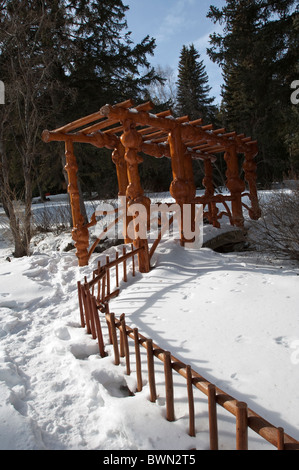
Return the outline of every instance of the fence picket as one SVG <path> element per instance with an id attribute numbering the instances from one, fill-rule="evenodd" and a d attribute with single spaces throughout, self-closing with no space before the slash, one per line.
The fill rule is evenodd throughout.
<path id="1" fill-rule="evenodd" d="M 147 356 L 148 376 L 150 392 L 150 400 L 151 402 L 155 402 L 157 398 L 156 391 L 155 379 L 154 364 L 154 358 L 152 340 L 147 338 L 146 342 Z"/>
<path id="2" fill-rule="evenodd" d="M 127 266 L 126 259 L 124 259 L 123 262 L 123 281 L 126 282 L 127 282 Z M 123 256 L 127 255 L 126 254 L 126 248 L 127 247 L 123 246 Z"/>
<path id="3" fill-rule="evenodd" d="M 101 357 L 105 357 L 107 355 L 104 348 L 104 344 L 101 326 L 97 308 L 96 300 L 95 297 L 92 297 L 92 303 L 94 316 L 95 322 L 96 330 L 98 341 L 99 349 Z"/>
<path id="4" fill-rule="evenodd" d="M 195 424 L 194 403 L 194 399 L 193 390 L 192 377 L 191 366 L 187 365 L 186 369 L 187 389 L 188 398 L 189 414 L 189 434 L 191 437 L 195 437 L 196 433 L 195 432 Z"/>
<path id="5" fill-rule="evenodd" d="M 137 390 L 139 393 L 142 389 L 142 376 L 141 363 L 140 348 L 138 331 L 137 327 L 133 329 L 134 338 L 135 352 L 136 362 L 136 366 L 137 386 Z"/>
<path id="6" fill-rule="evenodd" d="M 208 398 L 209 418 L 209 422 L 210 444 L 210 450 L 218 450 L 218 436 L 217 415 L 217 411 L 216 406 L 217 408 L 216 397 L 216 389 L 215 385 L 209 383 L 208 388 Z"/>
<path id="7" fill-rule="evenodd" d="M 131 244 L 132 260 L 132 274 L 134 278 L 135 275 L 135 263 L 134 248 L 133 244 Z"/>
<path id="8" fill-rule="evenodd" d="M 102 279 L 102 289 L 101 302 L 104 303 L 105 299 L 105 291 L 106 277 L 106 273 Z"/>
<path id="9" fill-rule="evenodd" d="M 248 417 L 247 404 L 243 402 L 237 402 L 236 407 L 236 449 L 239 450 L 248 450 Z"/>
<path id="10" fill-rule="evenodd" d="M 94 313 L 92 303 L 92 296 L 89 291 L 88 289 L 87 291 L 87 300 L 89 312 L 90 324 L 91 334 L 93 339 L 96 339 L 96 331 L 95 324 Z"/>
<path id="11" fill-rule="evenodd" d="M 90 314 L 89 307 L 86 290 L 84 286 L 83 285 L 81 290 L 82 294 L 83 302 L 85 309 L 86 328 L 87 334 L 91 334 L 90 319 Z"/>
<path id="12" fill-rule="evenodd" d="M 130 375 L 130 362 L 129 349 L 128 338 L 126 330 L 125 315 L 123 315 L 123 317 L 121 321 L 120 330 L 122 335 L 123 341 L 125 358 L 126 362 L 126 374 L 129 375 Z"/>
<path id="13" fill-rule="evenodd" d="M 119 285 L 119 273 L 118 264 L 117 262 L 115 266 L 116 268 L 116 286 L 118 289 Z M 116 261 L 118 260 L 119 254 L 120 253 L 116 252 Z"/>
<path id="14" fill-rule="evenodd" d="M 165 351 L 164 354 L 164 369 L 165 381 L 166 403 L 166 419 L 169 421 L 173 421 L 175 420 L 174 411 L 174 402 L 173 381 L 171 361 L 171 355 L 169 351 Z"/>
<path id="15" fill-rule="evenodd" d="M 115 316 L 112 312 L 106 316 L 106 318 L 108 317 L 110 324 L 111 331 L 112 341 L 114 352 L 114 356 L 115 360 L 114 361 L 115 365 L 119 365 L 120 363 L 119 348 L 118 350 L 117 335 L 115 321 Z"/>
<path id="16" fill-rule="evenodd" d="M 109 256 L 106 256 L 106 274 L 107 290 L 107 297 L 111 296 L 110 295 L 110 275 L 109 260 Z"/>
<path id="17" fill-rule="evenodd" d="M 283 450 L 285 449 L 284 442 L 284 429 L 282 427 L 278 427 L 277 430 L 277 449 L 279 450 Z"/>
<path id="18" fill-rule="evenodd" d="M 189 436 L 195 436 L 195 420 L 193 386 L 203 393 L 208 396 L 208 407 L 210 442 L 210 450 L 218 450 L 217 405 L 221 406 L 236 417 L 236 450 L 248 450 L 248 428 L 252 429 L 279 450 L 299 450 L 299 442 L 284 433 L 283 428 L 277 428 L 249 409 L 246 403 L 239 402 L 212 384 L 190 367 L 171 356 L 170 352 L 162 350 L 149 339 L 139 333 L 137 328 L 132 329 L 127 327 L 124 314 L 120 315 L 120 320 L 116 319 L 114 313 L 109 313 L 109 299 L 117 295 L 120 289 L 110 292 L 110 268 L 116 266 L 116 287 L 119 287 L 119 264 L 123 262 L 123 280 L 127 282 L 127 259 L 132 258 L 132 274 L 135 275 L 134 255 L 139 252 L 140 248 L 134 249 L 131 244 L 131 252 L 127 252 L 123 246 L 123 255 L 120 259 L 116 251 L 115 260 L 110 262 L 108 255 L 106 259 L 107 265 L 102 268 L 99 261 L 97 271 L 94 271 L 92 281 L 88 282 L 85 275 L 83 285 L 78 280 L 77 285 L 81 327 L 86 326 L 87 333 L 92 335 L 94 339 L 98 338 L 100 354 L 102 358 L 107 355 L 105 351 L 100 318 L 98 310 L 105 313 L 106 322 L 109 334 L 109 342 L 113 345 L 115 366 L 120 364 L 120 357 L 125 357 L 127 375 L 131 374 L 129 347 L 128 337 L 134 339 L 136 367 L 137 392 L 143 389 L 140 344 L 147 350 L 147 366 L 150 395 L 150 401 L 155 402 L 157 398 L 154 361 L 155 357 L 164 362 L 164 367 L 166 402 L 166 419 L 172 422 L 175 418 L 174 408 L 173 369 L 187 380 L 187 387 L 189 414 Z M 97 300 L 93 295 L 96 282 L 98 286 Z M 119 329 L 119 346 L 118 341 L 117 329 Z"/>
<path id="19" fill-rule="evenodd" d="M 125 357 L 124 343 L 124 339 L 122 334 L 120 334 L 119 346 L 119 350 L 120 356 L 121 358 Z M 120 323 L 120 325 L 124 317 L 124 313 L 122 313 L 119 318 Z"/>
<path id="20" fill-rule="evenodd" d="M 77 283 L 78 295 L 79 307 L 80 315 L 81 327 L 85 328 L 85 321 L 84 317 L 83 304 L 82 293 L 81 284 L 79 280 Z"/>
<path id="21" fill-rule="evenodd" d="M 97 285 L 97 300 L 100 301 L 101 284 L 102 279 L 99 279 Z M 99 276 L 101 268 L 101 263 L 102 262 L 98 261 L 98 266 L 97 273 Z"/>

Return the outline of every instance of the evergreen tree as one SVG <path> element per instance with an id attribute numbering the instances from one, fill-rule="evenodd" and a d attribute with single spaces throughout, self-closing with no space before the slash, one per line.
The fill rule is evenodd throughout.
<path id="1" fill-rule="evenodd" d="M 91 113 L 107 102 L 117 102 L 127 98 L 140 99 L 147 84 L 157 76 L 147 61 L 147 54 L 152 54 L 155 46 L 154 40 L 147 36 L 140 44 L 133 45 L 129 33 L 122 32 L 126 28 L 125 13 L 127 9 L 120 0 L 96 0 L 92 2 L 84 0 L 56 0 L 52 1 L 32 0 L 3 0 L 0 9 L 0 78 L 5 84 L 5 106 L 0 106 L 0 197 L 12 222 L 16 245 L 16 255 L 28 254 L 31 232 L 31 202 L 35 189 L 52 183 L 59 178 L 56 188 L 60 188 L 61 180 L 57 173 L 57 155 L 65 155 L 61 145 L 46 146 L 40 138 L 43 129 L 57 127 L 83 115 Z M 22 197 L 25 203 L 24 232 L 20 233 L 20 222 L 14 213 L 13 196 Z M 90 173 L 94 172 L 93 153 L 86 150 Z M 107 180 L 103 186 L 101 178 L 95 178 L 99 188 L 110 186 Z M 90 189 L 90 179 L 88 175 L 83 183 Z M 112 165 L 111 178 L 116 178 Z M 20 188 L 21 194 L 16 194 L 16 187 Z M 105 166 L 105 159 L 100 164 Z"/>
<path id="2" fill-rule="evenodd" d="M 71 89 L 75 92 L 76 98 L 65 110 L 64 117 L 64 122 L 68 122 L 96 111 L 106 103 L 114 104 L 131 98 L 137 102 L 143 101 L 148 85 L 159 78 L 147 59 L 148 55 L 152 55 L 155 47 L 155 40 L 147 36 L 139 43 L 134 45 L 127 28 L 125 14 L 128 9 L 121 0 L 98 0 L 91 2 L 87 0 L 70 0 L 68 13 L 73 15 L 73 19 L 71 39 L 71 48 L 73 56 L 68 62 L 69 72 L 67 82 Z M 115 168 L 105 149 L 94 149 L 87 146 L 81 146 L 80 151 L 77 155 L 79 166 L 79 173 L 81 177 L 82 190 L 88 192 L 92 189 L 102 196 L 111 196 L 115 194 Z"/>
<path id="3" fill-rule="evenodd" d="M 201 59 L 193 44 L 188 47 L 184 45 L 181 51 L 178 69 L 177 94 L 177 103 L 176 110 L 179 115 L 188 115 L 190 119 L 202 118 L 206 121 L 212 120 L 215 112 L 215 108 L 212 104 L 215 98 L 208 97 L 211 89 L 208 84 L 208 78 L 203 61 Z"/>
<path id="4" fill-rule="evenodd" d="M 81 115 L 88 114 L 98 109 L 104 104 L 113 103 L 131 98 L 142 100 L 148 84 L 157 78 L 155 71 L 150 65 L 147 56 L 152 55 L 155 47 L 155 40 L 147 36 L 139 43 L 134 45 L 127 28 L 125 14 L 129 7 L 123 5 L 122 0 L 98 0 L 91 2 L 87 0 L 71 0 L 68 5 L 68 14 L 73 16 L 73 20 L 71 37 L 73 56 L 69 62 L 70 73 L 69 78 L 70 85 L 77 91 L 77 99 L 75 105 L 72 109 L 74 116 L 78 114 L 78 104 Z"/>
<path id="5" fill-rule="evenodd" d="M 214 21 L 224 25 L 224 33 L 211 35 L 211 47 L 207 50 L 211 58 L 223 68 L 224 83 L 222 94 L 223 99 L 222 106 L 224 125 L 229 129 L 244 133 L 258 140 L 259 147 L 258 168 L 260 180 L 265 183 L 275 178 L 281 178 L 283 174 L 288 171 L 289 163 L 289 156 L 285 136 L 287 124 L 285 117 L 290 111 L 290 84 L 294 77 L 298 55 L 294 46 L 298 38 L 298 28 L 297 24 L 298 14 L 295 9 L 295 0 L 280 1 L 272 0 L 227 0 L 226 5 L 221 10 L 212 6 L 208 14 Z"/>

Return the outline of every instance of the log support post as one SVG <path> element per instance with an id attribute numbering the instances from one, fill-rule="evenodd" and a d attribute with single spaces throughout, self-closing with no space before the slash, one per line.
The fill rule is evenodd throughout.
<path id="1" fill-rule="evenodd" d="M 134 229 L 135 235 L 134 244 L 137 248 L 141 247 L 145 248 L 138 253 L 139 271 L 143 273 L 149 272 L 150 266 L 149 252 L 146 232 L 149 227 L 150 219 L 150 199 L 144 196 L 144 193 L 140 181 L 138 166 L 143 160 L 139 153 L 142 143 L 142 137 L 137 132 L 133 121 L 126 119 L 123 124 L 124 132 L 120 138 L 121 142 L 125 149 L 125 160 L 127 164 L 128 174 L 128 184 L 126 192 L 126 195 L 128 199 L 128 209 L 134 204 L 140 204 L 144 206 L 145 211 L 140 211 L 146 214 L 145 219 L 142 220 L 142 214 L 133 215 Z"/>
<path id="2" fill-rule="evenodd" d="M 196 186 L 194 180 L 194 175 L 193 171 L 192 158 L 190 154 L 185 151 L 185 154 L 183 155 L 184 161 L 185 177 L 188 184 L 188 196 L 189 200 L 188 202 L 191 206 L 190 215 L 191 213 L 190 227 L 191 233 L 195 233 L 195 203 L 193 202 L 195 197 L 196 197 Z M 193 241 L 194 239 L 192 240 L 187 240 L 189 241 Z"/>
<path id="3" fill-rule="evenodd" d="M 129 243 L 132 242 L 132 239 L 128 237 L 127 230 L 127 225 L 131 222 L 132 218 L 127 213 L 128 200 L 126 196 L 126 193 L 128 185 L 128 178 L 127 163 L 125 159 L 125 148 L 120 142 L 119 145 L 113 150 L 112 155 L 112 160 L 116 167 L 117 178 L 119 191 L 118 192 L 119 197 L 123 198 L 121 206 L 121 211 L 123 211 L 122 217 L 123 223 L 123 235 L 125 243 Z"/>
<path id="4" fill-rule="evenodd" d="M 117 178 L 118 182 L 118 186 L 119 190 L 118 195 L 121 196 L 125 196 L 128 184 L 127 167 L 127 165 L 125 159 L 125 150 L 122 144 L 119 145 L 113 150 L 112 155 L 112 160 L 116 167 Z"/>
<path id="5" fill-rule="evenodd" d="M 73 227 L 72 232 L 72 237 L 75 243 L 76 250 L 76 254 L 78 258 L 79 266 L 83 266 L 88 265 L 89 232 L 80 209 L 80 201 L 77 177 L 78 168 L 73 148 L 73 142 L 70 140 L 65 140 L 65 149 L 66 163 L 65 167 L 68 177 L 68 192 L 70 197 L 70 201 L 72 216 Z"/>
<path id="6" fill-rule="evenodd" d="M 245 185 L 244 181 L 240 178 L 239 173 L 238 157 L 236 149 L 236 146 L 232 144 L 229 149 L 225 152 L 224 158 L 226 162 L 227 166 L 226 177 L 227 175 L 227 181 L 226 185 L 229 190 L 231 194 L 232 199 L 231 203 L 232 211 L 232 217 L 233 225 L 240 227 L 244 227 L 244 220 L 242 208 L 242 193 L 245 189 Z"/>
<path id="7" fill-rule="evenodd" d="M 213 168 L 211 159 L 204 159 L 204 167 L 205 175 L 203 179 L 203 184 L 205 188 L 205 198 L 209 201 L 207 205 L 208 205 L 208 218 L 209 222 L 213 224 L 213 226 L 219 228 L 220 224 L 217 217 L 218 213 L 218 209 L 215 202 L 211 201 L 214 195 L 213 172 Z"/>
<path id="8" fill-rule="evenodd" d="M 254 159 L 255 157 L 254 152 L 246 152 L 244 161 L 243 166 L 246 181 L 248 182 L 250 195 L 249 196 L 251 203 L 251 207 L 249 211 L 250 218 L 254 220 L 258 220 L 261 215 L 261 211 L 258 200 L 257 191 L 256 181 L 257 177 L 257 165 Z"/>
<path id="9" fill-rule="evenodd" d="M 180 229 L 180 239 L 182 247 L 187 240 L 185 240 L 183 231 L 184 225 L 184 217 L 183 208 L 184 204 L 191 204 L 193 201 L 195 196 L 196 190 L 194 182 L 191 157 L 190 158 L 185 156 L 185 150 L 181 136 L 180 127 L 177 126 L 169 132 L 168 137 L 172 168 L 173 180 L 170 186 L 170 193 L 180 207 L 181 214 Z M 190 221 L 191 227 L 194 226 L 194 222 Z M 190 213 L 194 215 L 194 208 Z"/>

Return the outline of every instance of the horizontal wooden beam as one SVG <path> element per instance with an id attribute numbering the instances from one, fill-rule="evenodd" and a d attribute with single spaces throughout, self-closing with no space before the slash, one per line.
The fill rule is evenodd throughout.
<path id="1" fill-rule="evenodd" d="M 54 141 L 69 141 L 81 143 L 88 143 L 100 148 L 105 147 L 109 149 L 117 148 L 121 144 L 119 138 L 113 134 L 110 134 L 99 131 L 89 135 L 87 135 L 80 133 L 67 134 L 60 132 L 44 130 L 42 134 L 42 140 L 47 143 Z M 146 154 L 158 158 L 166 157 L 171 158 L 168 142 L 163 143 L 146 141 L 142 143 L 141 151 Z M 209 155 L 206 151 L 202 152 L 200 151 L 186 148 L 186 155 L 190 155 L 192 159 L 202 159 L 200 160 L 210 159 L 213 163 L 216 159 L 215 155 Z"/>
<path id="2" fill-rule="evenodd" d="M 137 113 L 133 110 L 112 106 L 108 104 L 100 109 L 103 116 L 104 116 L 121 121 L 128 119 L 138 124 L 164 130 L 170 131 L 180 125 L 181 134 L 183 140 L 190 140 L 205 139 L 208 144 L 220 145 L 223 148 L 228 149 L 233 145 L 235 145 L 238 153 L 243 153 L 249 150 L 247 146 L 249 144 L 253 145 L 255 143 L 249 142 L 245 142 L 233 133 L 229 133 L 226 135 L 218 135 L 213 131 L 210 130 L 211 125 L 208 125 L 208 129 L 203 129 L 207 126 L 198 126 L 190 124 L 190 122 L 186 120 L 189 117 L 175 118 L 171 117 L 162 118 L 142 111 Z"/>
<path id="3" fill-rule="evenodd" d="M 82 143 L 88 143 L 95 146 L 100 148 L 105 147 L 111 149 L 115 149 L 120 144 L 119 140 L 116 136 L 112 135 L 108 135 L 101 132 L 97 132 L 90 135 L 86 135 L 81 133 L 77 133 L 67 134 L 60 132 L 44 130 L 42 134 L 42 139 L 45 143 L 56 141 L 68 141 Z"/>

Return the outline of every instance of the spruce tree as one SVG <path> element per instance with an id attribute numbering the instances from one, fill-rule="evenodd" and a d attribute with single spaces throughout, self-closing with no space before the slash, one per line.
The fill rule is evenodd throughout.
<path id="1" fill-rule="evenodd" d="M 188 115 L 190 119 L 202 118 L 206 121 L 213 119 L 215 108 L 212 104 L 215 99 L 209 96 L 211 89 L 208 84 L 208 78 L 203 61 L 200 57 L 193 44 L 188 47 L 184 45 L 181 51 L 178 69 L 177 94 L 177 101 L 176 112 L 180 115 Z"/>
<path id="2" fill-rule="evenodd" d="M 152 54 L 155 47 L 155 40 L 147 36 L 138 44 L 134 45 L 128 32 L 125 17 L 126 8 L 121 0 L 71 0 L 67 2 L 63 0 L 3 0 L 0 6 L 0 78 L 5 84 L 5 106 L 0 106 L 0 196 L 14 226 L 16 253 L 20 255 L 28 253 L 31 234 L 31 202 L 35 189 L 42 186 L 44 181 L 54 186 L 57 181 L 57 159 L 65 153 L 61 145 L 45 145 L 39 137 L 45 128 L 53 129 L 85 114 L 91 113 L 107 102 L 113 103 L 129 98 L 140 99 L 148 83 L 156 77 L 154 69 L 149 66 L 147 55 Z M 22 196 L 25 203 L 24 231 L 17 233 L 19 224 L 14 211 L 13 198 Z M 86 157 L 90 166 L 90 173 L 94 173 L 93 153 L 86 153 Z M 102 179 L 95 177 L 99 188 L 109 186 L 109 180 L 102 184 Z M 87 175 L 84 181 L 86 188 L 90 189 L 91 178 Z M 111 178 L 115 178 L 114 167 L 111 163 Z M 79 158 L 80 170 L 86 166 Z M 102 159 L 101 166 L 105 165 L 106 159 Z M 55 185 L 59 189 L 61 180 Z M 17 186 L 21 193 L 16 195 Z M 50 173 L 55 176 L 49 178 Z"/>
<path id="3" fill-rule="evenodd" d="M 67 79 L 67 83 L 76 94 L 76 98 L 65 110 L 65 123 L 96 111 L 106 103 L 113 104 L 132 98 L 136 103 L 143 101 L 146 96 L 147 86 L 159 77 L 148 61 L 148 56 L 153 54 L 155 47 L 155 40 L 147 35 L 139 44 L 133 44 L 131 33 L 127 30 L 126 13 L 128 7 L 123 4 L 122 0 L 96 0 L 92 2 L 88 0 L 71 0 L 68 12 L 72 14 L 73 22 L 71 40 L 71 48 L 73 55 L 69 62 L 69 73 Z M 111 196 L 115 194 L 116 189 L 115 168 L 105 149 L 95 149 L 82 145 L 77 155 L 83 191 L 89 192 L 91 188 L 101 196 Z"/>
<path id="4" fill-rule="evenodd" d="M 223 34 L 211 34 L 211 46 L 208 50 L 209 56 L 223 68 L 224 85 L 222 91 L 223 100 L 222 105 L 224 124 L 229 129 L 244 133 L 258 140 L 259 147 L 258 166 L 259 177 L 261 182 L 266 183 L 278 178 L 282 178 L 283 174 L 288 171 L 290 160 L 285 135 L 288 124 L 285 118 L 290 112 L 290 84 L 295 78 L 296 65 L 298 58 L 294 44 L 298 42 L 298 30 L 296 26 L 298 19 L 298 6 L 296 12 L 294 0 L 277 1 L 273 0 L 227 0 L 226 5 L 221 9 L 211 6 L 208 15 L 213 21 L 224 25 Z"/>
<path id="5" fill-rule="evenodd" d="M 131 33 L 127 30 L 126 13 L 129 7 L 125 6 L 121 0 L 96 0 L 92 2 L 88 0 L 71 0 L 68 7 L 69 14 L 73 15 L 72 35 L 71 37 L 73 56 L 69 63 L 70 70 L 69 79 L 70 84 L 77 91 L 77 101 L 73 108 L 74 116 L 78 111 L 78 103 L 82 115 L 90 113 L 107 103 L 113 103 L 125 100 L 129 98 L 142 100 L 148 84 L 157 78 L 155 71 L 148 61 L 148 55 L 152 55 L 155 48 L 155 40 L 147 36 L 139 43 L 134 45 L 131 37 Z"/>

